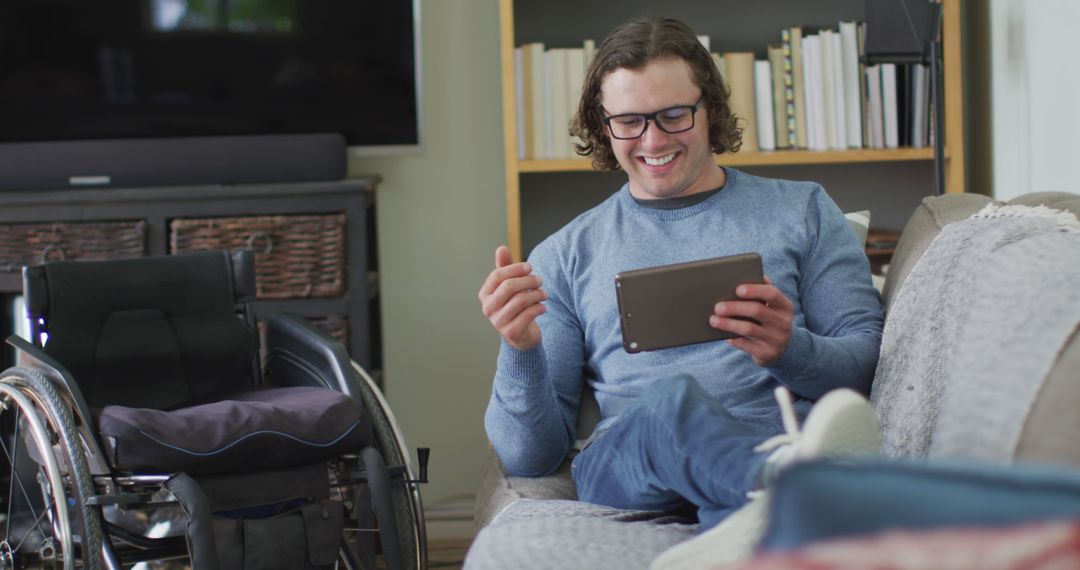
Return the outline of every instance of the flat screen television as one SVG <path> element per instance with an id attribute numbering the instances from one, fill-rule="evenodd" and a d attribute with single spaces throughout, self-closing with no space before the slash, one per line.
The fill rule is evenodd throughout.
<path id="1" fill-rule="evenodd" d="M 50 152 L 76 159 L 102 152 L 100 143 L 115 145 L 122 155 L 160 146 L 165 154 L 191 154 L 206 163 L 201 153 L 229 154 L 228 148 L 206 144 L 224 141 L 280 141 L 281 154 L 304 156 L 304 135 L 332 135 L 360 153 L 386 154 L 420 147 L 418 0 L 1 0 L 0 5 L 0 186 L 11 186 L 12 169 L 30 157 L 46 166 L 54 165 Z M 92 169 L 80 178 L 95 179 Z M 277 159 L 263 155 L 264 164 Z"/>

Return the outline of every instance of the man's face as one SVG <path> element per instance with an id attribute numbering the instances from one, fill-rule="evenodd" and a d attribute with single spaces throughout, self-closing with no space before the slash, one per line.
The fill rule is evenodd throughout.
<path id="1" fill-rule="evenodd" d="M 707 112 L 703 105 L 697 109 L 693 129 L 675 134 L 666 133 L 650 120 L 644 134 L 638 139 L 622 140 L 612 137 L 609 129 L 605 128 L 617 161 L 628 174 L 631 194 L 640 199 L 670 198 L 684 196 L 718 187 L 723 184 L 723 171 L 714 164 L 709 142 Z M 678 56 L 653 60 L 641 69 L 618 69 L 605 76 L 600 84 L 604 116 L 632 113 L 650 113 L 678 105 L 693 105 L 702 97 L 702 90 L 694 83 L 689 65 Z"/>

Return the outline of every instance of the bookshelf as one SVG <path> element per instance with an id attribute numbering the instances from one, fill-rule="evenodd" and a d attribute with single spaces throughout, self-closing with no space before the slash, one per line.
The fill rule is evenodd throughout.
<path id="1" fill-rule="evenodd" d="M 520 160 L 518 151 L 517 102 L 515 90 L 515 47 L 530 41 L 543 41 L 550 47 L 577 45 L 587 37 L 600 43 L 606 33 L 624 20 L 637 15 L 655 15 L 662 11 L 646 0 L 629 1 L 601 0 L 585 3 L 563 0 L 543 3 L 543 10 L 526 1 L 499 0 L 500 52 L 503 109 L 505 181 L 507 212 L 508 244 L 517 260 L 525 255 L 522 233 L 523 219 L 531 214 L 522 204 L 536 200 L 523 200 L 523 186 L 530 192 L 545 192 L 543 178 L 565 181 L 565 175 L 595 176 L 588 158 Z M 754 51 L 758 59 L 764 59 L 767 44 L 779 42 L 781 28 L 791 26 L 834 27 L 839 20 L 862 20 L 863 0 L 837 0 L 807 3 L 800 0 L 773 0 L 756 4 L 733 0 L 673 0 L 665 4 L 662 13 L 688 22 L 696 32 L 712 36 L 713 51 Z M 868 165 L 881 165 L 885 178 L 903 170 L 931 171 L 933 147 L 917 148 L 832 150 L 826 151 L 790 150 L 743 152 L 716 156 L 717 163 L 734 167 L 782 167 L 786 174 L 800 168 L 860 166 L 851 170 L 871 187 L 878 186 Z M 949 193 L 964 192 L 964 149 L 963 86 L 960 0 L 943 0 L 943 22 L 946 164 L 946 182 Z M 618 183 L 604 177 L 596 182 L 616 188 Z M 933 178 L 926 178 L 926 195 L 933 192 Z M 558 200 L 567 193 L 551 192 L 550 199 Z"/>

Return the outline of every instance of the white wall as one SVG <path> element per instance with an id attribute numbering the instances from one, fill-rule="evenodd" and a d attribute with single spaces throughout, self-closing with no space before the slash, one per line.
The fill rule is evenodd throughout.
<path id="1" fill-rule="evenodd" d="M 384 383 L 389 401 L 411 446 L 431 446 L 431 483 L 422 489 L 426 507 L 436 510 L 450 506 L 470 509 L 480 462 L 487 445 L 482 423 L 497 354 L 498 338 L 481 313 L 476 294 L 493 261 L 494 250 L 506 237 L 498 44 L 497 0 L 422 0 L 423 151 L 408 156 L 350 159 L 350 174 L 376 173 L 384 178 L 376 193 L 384 351 Z"/>
<path id="2" fill-rule="evenodd" d="M 1031 191 L 1061 191 L 1080 192 L 1080 185 L 1075 180 L 1075 170 L 1080 157 L 1080 73 L 1075 46 L 1076 25 L 1080 20 L 1080 3 L 1075 0 L 991 0 L 993 180 L 995 198 L 1005 200 Z"/>

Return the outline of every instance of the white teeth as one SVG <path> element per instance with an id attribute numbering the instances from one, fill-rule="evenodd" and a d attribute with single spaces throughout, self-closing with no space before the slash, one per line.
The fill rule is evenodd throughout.
<path id="1" fill-rule="evenodd" d="M 666 164 L 673 160 L 677 153 L 671 153 L 671 154 L 658 158 L 642 157 L 646 164 L 653 166 L 661 166 Z"/>

